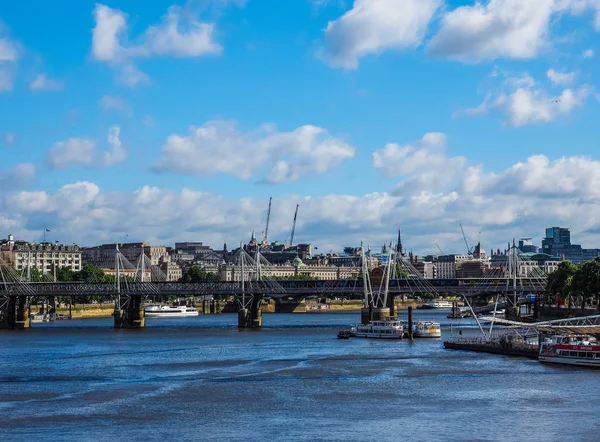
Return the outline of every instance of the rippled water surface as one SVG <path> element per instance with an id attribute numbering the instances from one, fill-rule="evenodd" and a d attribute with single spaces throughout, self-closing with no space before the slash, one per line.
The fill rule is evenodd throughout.
<path id="1" fill-rule="evenodd" d="M 111 319 L 75 320 L 38 325 L 27 331 L 0 331 L 0 440 L 245 440 L 249 441 L 280 440 L 338 441 L 457 440 L 569 440 L 600 441 L 600 371 L 543 365 L 533 360 L 444 349 L 441 340 L 393 341 L 335 339 L 338 330 L 358 320 L 358 313 L 329 314 L 265 315 L 263 330 L 238 330 L 236 315 L 201 316 L 196 318 L 149 318 L 145 330 L 113 330 Z M 452 334 L 445 312 L 422 311 L 415 314 L 442 321 L 444 339 Z"/>

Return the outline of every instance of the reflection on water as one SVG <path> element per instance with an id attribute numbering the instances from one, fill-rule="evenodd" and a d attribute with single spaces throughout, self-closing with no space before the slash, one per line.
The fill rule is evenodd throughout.
<path id="1" fill-rule="evenodd" d="M 263 330 L 237 330 L 235 314 L 186 318 L 148 319 L 146 330 L 113 330 L 110 319 L 77 320 L 43 324 L 25 332 L 0 332 L 0 413 L 0 440 L 29 440 L 45 432 L 49 440 L 143 439 L 148 440 L 340 440 L 565 440 L 564 414 L 577 417 L 577 425 L 569 426 L 569 440 L 597 440 L 596 412 L 600 404 L 596 389 L 600 372 L 543 365 L 527 359 L 445 350 L 440 340 L 401 341 L 337 340 L 337 331 L 357 321 L 358 313 L 297 315 L 265 315 Z M 444 337 L 450 336 L 450 320 L 445 318 L 446 312 L 418 311 L 416 317 L 441 321 Z M 465 333 L 475 333 L 472 322 L 461 320 Z"/>

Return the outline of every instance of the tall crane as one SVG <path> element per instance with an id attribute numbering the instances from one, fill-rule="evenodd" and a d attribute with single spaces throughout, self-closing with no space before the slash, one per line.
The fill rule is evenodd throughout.
<path id="1" fill-rule="evenodd" d="M 462 224 L 459 223 L 459 224 L 463 237 L 467 250 L 467 254 L 470 255 L 472 254 L 472 248 L 470 248 L 468 243 L 467 240 L 466 236 L 463 229 Z"/>
<path id="2" fill-rule="evenodd" d="M 272 202 L 272 197 L 270 197 L 269 202 L 267 216 L 266 221 L 266 225 L 264 233 L 264 236 L 262 241 L 263 245 L 267 245 L 268 243 L 268 232 L 270 219 Z"/>
<path id="3" fill-rule="evenodd" d="M 437 243 L 434 243 L 437 247 L 439 251 L 440 251 L 442 255 L 446 255 L 445 254 L 441 248 Z"/>
<path id="4" fill-rule="evenodd" d="M 297 204 L 294 215 L 293 222 L 291 230 L 290 239 L 289 245 L 292 246 L 294 238 L 296 225 L 297 217 L 299 206 L 299 204 Z"/>

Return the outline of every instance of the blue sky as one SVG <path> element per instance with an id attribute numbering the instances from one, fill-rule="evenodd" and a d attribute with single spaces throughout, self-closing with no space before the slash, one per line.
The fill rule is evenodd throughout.
<path id="1" fill-rule="evenodd" d="M 598 248 L 600 166 L 595 125 L 599 110 L 597 84 L 600 5 L 592 0 L 492 0 L 488 1 L 396 0 L 245 0 L 161 1 L 157 0 L 65 1 L 58 7 L 34 0 L 27 2 L 4 2 L 0 7 L 0 209 L 0 230 L 32 241 L 40 239 L 39 227 L 51 223 L 58 240 L 86 244 L 118 240 L 122 236 L 170 245 L 175 240 L 201 240 L 214 245 L 246 239 L 251 230 L 261 231 L 269 195 L 275 197 L 272 239 L 286 239 L 296 202 L 301 205 L 297 237 L 332 250 L 361 240 L 378 245 L 393 239 L 398 223 L 415 251 L 433 252 L 437 241 L 447 250 L 462 252 L 459 222 L 466 226 L 470 241 L 481 240 L 486 248 L 503 246 L 512 237 L 533 236 L 538 243 L 546 225 L 571 226 L 574 239 Z"/>

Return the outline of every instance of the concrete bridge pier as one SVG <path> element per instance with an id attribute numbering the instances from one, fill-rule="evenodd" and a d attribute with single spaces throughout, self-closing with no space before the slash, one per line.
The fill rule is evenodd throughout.
<path id="1" fill-rule="evenodd" d="M 123 309 L 115 309 L 114 316 L 114 328 L 120 328 L 137 329 L 145 327 L 145 317 L 142 299 L 142 295 L 130 295 L 125 303 Z"/>
<path id="2" fill-rule="evenodd" d="M 278 297 L 275 301 L 275 313 L 306 313 L 306 301 L 302 298 L 295 298 L 291 300 L 284 300 Z"/>
<path id="3" fill-rule="evenodd" d="M 248 305 L 248 309 L 243 307 L 239 309 L 238 314 L 238 328 L 247 328 L 256 329 L 262 327 L 262 312 L 260 308 L 260 304 L 262 300 L 262 295 L 254 295 L 252 298 L 252 302 Z"/>
<path id="4" fill-rule="evenodd" d="M 7 329 L 11 330 L 18 329 L 25 329 L 30 327 L 29 305 L 27 296 L 19 295 L 21 296 L 7 296 L 0 299 L 1 310 L 0 313 L 0 329 Z"/>
<path id="5" fill-rule="evenodd" d="M 395 303 L 395 294 L 391 293 L 388 293 L 387 303 L 387 307 L 389 310 L 389 317 L 393 318 L 397 318 L 397 313 Z"/>
<path id="6" fill-rule="evenodd" d="M 361 323 L 366 325 L 373 321 L 383 320 L 390 317 L 390 308 L 386 307 L 371 307 L 367 308 L 361 308 Z"/>

